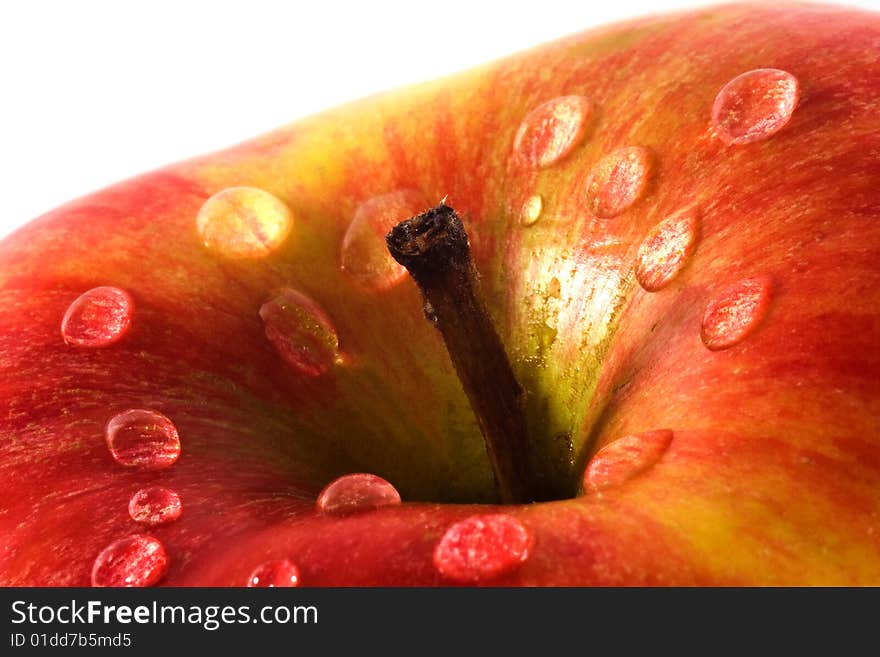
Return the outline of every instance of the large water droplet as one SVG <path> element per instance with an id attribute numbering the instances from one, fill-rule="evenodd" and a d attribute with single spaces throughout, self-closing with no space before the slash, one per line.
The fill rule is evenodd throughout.
<path id="1" fill-rule="evenodd" d="M 100 286 L 87 291 L 74 300 L 64 314 L 61 325 L 61 333 L 64 340 L 68 345 L 83 347 L 101 347 L 113 344 L 121 339 L 129 329 L 134 311 L 134 303 L 130 295 L 122 289 L 108 286 Z"/>
<path id="2" fill-rule="evenodd" d="M 708 304 L 702 319 L 701 338 L 705 346 L 711 350 L 719 350 L 728 348 L 738 343 L 755 330 L 770 307 L 771 285 L 768 278 L 755 278 L 743 280 L 721 291 L 712 302 Z"/>
<path id="3" fill-rule="evenodd" d="M 320 494 L 317 500 L 317 508 L 322 513 L 332 515 L 341 515 L 374 509 L 385 506 L 400 504 L 401 500 L 399 493 L 392 484 L 382 478 L 375 475 L 363 473 L 343 475 L 326 486 Z"/>
<path id="4" fill-rule="evenodd" d="M 584 137 L 592 110 L 592 102 L 584 96 L 571 95 L 557 98 L 546 102 L 531 111 L 522 122 L 515 136 L 514 149 L 521 161 L 527 165 L 535 167 L 543 167 L 553 164 L 567 155 L 579 144 Z"/>
<path id="5" fill-rule="evenodd" d="M 296 290 L 287 287 L 261 307 L 259 313 L 264 323 L 265 334 L 285 361 L 300 374 L 311 377 L 319 376 L 328 370 L 331 366 L 342 362 L 337 334 L 329 318 L 317 303 Z"/>
<path id="6" fill-rule="evenodd" d="M 644 196 L 647 190 L 653 170 L 653 156 L 646 147 L 625 147 L 614 151 L 602 159 L 593 167 L 586 185 L 587 204 L 591 212 L 598 218 L 611 218 L 625 212 Z"/>
<path id="7" fill-rule="evenodd" d="M 402 190 L 368 199 L 358 207 L 342 241 L 341 258 L 342 269 L 363 289 L 378 291 L 388 289 L 406 278 L 406 269 L 392 258 L 386 245 L 385 236 L 397 224 L 427 210 L 428 204 L 421 192 L 410 190 Z"/>
<path id="8" fill-rule="evenodd" d="M 646 291 L 653 292 L 659 290 L 669 283 L 683 268 L 696 248 L 697 238 L 699 230 L 699 213 L 694 209 L 690 209 L 665 219 L 654 227 L 644 239 L 639 249 L 636 266 L 636 276 L 640 284 Z"/>
<path id="9" fill-rule="evenodd" d="M 541 215 L 543 207 L 543 198 L 539 195 L 532 195 L 527 199 L 522 208 L 521 213 L 521 223 L 525 226 L 530 226 L 537 222 Z"/>
<path id="10" fill-rule="evenodd" d="M 506 514 L 474 515 L 456 523 L 447 530 L 436 547 L 433 556 L 434 565 L 446 578 L 463 583 L 476 583 L 494 578 L 518 568 L 529 556 L 533 542 L 532 534 L 518 519 Z"/>
<path id="11" fill-rule="evenodd" d="M 594 455 L 587 467 L 583 480 L 584 491 L 593 492 L 621 484 L 651 467 L 658 462 L 668 447 L 673 437 L 673 432 L 669 430 L 657 430 L 620 438 L 607 445 Z"/>
<path id="12" fill-rule="evenodd" d="M 177 461 L 181 450 L 180 440 L 176 427 L 167 417 L 155 411 L 140 409 L 132 409 L 114 416 L 107 424 L 105 430 L 105 439 L 112 456 L 117 463 L 124 466 L 146 471 L 164 469 Z"/>
<path id="13" fill-rule="evenodd" d="M 798 80 L 790 73 L 776 69 L 756 69 L 742 74 L 728 82 L 717 95 L 712 108 L 711 121 L 718 135 L 726 144 L 744 144 L 768 138 L 783 128 L 789 121 L 798 102 L 800 93 Z"/>
<path id="14" fill-rule="evenodd" d="M 128 508 L 130 517 L 136 522 L 152 527 L 168 523 L 178 519 L 182 512 L 182 504 L 180 498 L 176 492 L 170 489 L 158 486 L 140 489 L 131 497 Z"/>
<path id="15" fill-rule="evenodd" d="M 205 246 L 231 258 L 256 258 L 265 257 L 281 245 L 289 233 L 293 222 L 291 211 L 285 203 L 273 195 L 260 189 L 248 187 L 231 187 L 214 194 L 201 207 L 197 216 L 197 228 Z"/>
<path id="16" fill-rule="evenodd" d="M 268 561 L 255 568 L 248 578 L 247 583 L 247 587 L 295 587 L 299 585 L 300 577 L 300 573 L 298 568 L 294 563 L 287 559 Z"/>
<path id="17" fill-rule="evenodd" d="M 136 534 L 115 541 L 102 551 L 95 560 L 91 575 L 92 587 L 146 587 L 156 585 L 164 576 L 169 566 L 169 558 L 163 544 L 157 539 L 148 535 Z"/>

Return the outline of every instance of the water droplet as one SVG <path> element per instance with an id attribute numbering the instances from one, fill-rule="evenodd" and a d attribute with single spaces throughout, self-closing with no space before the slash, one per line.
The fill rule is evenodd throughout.
<path id="1" fill-rule="evenodd" d="M 259 313 L 264 323 L 266 335 L 283 359 L 297 372 L 306 376 L 315 377 L 322 375 L 334 364 L 339 364 L 343 361 L 339 351 L 338 336 L 330 320 L 322 309 L 312 300 L 296 290 L 286 288 L 261 307 Z"/>
<path id="2" fill-rule="evenodd" d="M 669 430 L 657 430 L 634 435 L 629 435 L 618 439 L 604 447 L 595 454 L 588 465 L 583 480 L 583 487 L 585 492 L 593 492 L 619 485 L 650 468 L 658 462 L 668 447 L 673 437 L 673 432 Z"/>
<path id="3" fill-rule="evenodd" d="M 733 145 L 744 144 L 768 138 L 783 128 L 789 121 L 798 102 L 800 93 L 798 80 L 786 71 L 768 68 L 749 71 L 738 76 L 730 81 L 720 90 L 713 104 L 711 116 L 712 123 L 718 135 L 725 143 Z"/>
<path id="4" fill-rule="evenodd" d="M 176 492 L 170 489 L 158 486 L 140 489 L 131 497 L 128 508 L 130 517 L 136 522 L 149 526 L 155 526 L 165 524 L 178 519 L 182 512 L 182 506 L 180 498 Z"/>
<path id="5" fill-rule="evenodd" d="M 169 557 L 162 543 L 154 537 L 141 534 L 136 534 L 118 540 L 112 543 L 99 554 L 94 563 L 91 575 L 92 587 L 146 587 L 156 585 L 164 576 L 169 566 Z"/>
<path id="6" fill-rule="evenodd" d="M 592 102 L 584 96 L 571 95 L 557 98 L 546 102 L 536 108 L 527 115 L 520 126 L 515 137 L 514 149 L 521 161 L 529 166 L 544 167 L 553 164 L 570 153 L 583 140 L 592 111 Z"/>
<path id="7" fill-rule="evenodd" d="M 599 161 L 591 171 L 587 184 L 587 200 L 590 211 L 598 218 L 612 218 L 626 211 L 644 196 L 648 187 L 653 169 L 653 156 L 646 147 L 625 147 L 614 151 Z"/>
<path id="8" fill-rule="evenodd" d="M 231 258 L 256 258 L 265 257 L 281 245 L 289 233 L 293 222 L 291 211 L 285 203 L 273 195 L 263 190 L 249 187 L 231 187 L 214 194 L 201 207 L 197 216 L 197 229 L 205 246 Z"/>
<path id="9" fill-rule="evenodd" d="M 386 245 L 385 236 L 396 225 L 425 211 L 428 204 L 421 192 L 410 190 L 403 190 L 368 199 L 358 207 L 343 239 L 340 258 L 342 269 L 362 288 L 373 291 L 379 291 L 389 289 L 404 279 L 407 274 L 406 269 L 392 258 Z"/>
<path id="10" fill-rule="evenodd" d="M 66 344 L 81 347 L 101 347 L 113 344 L 120 340 L 129 329 L 134 311 L 134 303 L 130 295 L 122 289 L 108 286 L 100 286 L 87 291 L 74 300 L 64 314 L 61 325 L 61 333 Z"/>
<path id="11" fill-rule="evenodd" d="M 439 319 L 435 310 L 431 303 L 425 300 L 423 307 L 423 312 L 424 316 L 427 320 L 433 324 L 438 324 Z"/>
<path id="12" fill-rule="evenodd" d="M 299 569 L 294 563 L 287 559 L 268 561 L 255 568 L 248 578 L 247 583 L 247 587 L 295 587 L 299 585 L 300 577 Z"/>
<path id="13" fill-rule="evenodd" d="M 539 195 L 532 195 L 527 199 L 522 208 L 521 215 L 521 223 L 525 226 L 530 226 L 537 222 L 541 215 L 543 207 L 543 198 Z"/>
<path id="14" fill-rule="evenodd" d="M 699 230 L 699 215 L 696 210 L 690 209 L 667 218 L 655 226 L 644 239 L 639 249 L 636 266 L 636 274 L 638 281 L 643 288 L 650 292 L 658 291 L 666 285 L 681 271 L 696 248 L 697 238 Z"/>
<path id="15" fill-rule="evenodd" d="M 114 460 L 121 465 L 146 471 L 164 469 L 177 461 L 181 450 L 180 440 L 176 427 L 167 417 L 155 411 L 140 409 L 131 409 L 115 416 L 107 423 L 105 431 L 106 442 Z"/>
<path id="16" fill-rule="evenodd" d="M 456 523 L 447 530 L 436 547 L 433 556 L 434 565 L 446 578 L 463 583 L 474 583 L 491 579 L 516 569 L 528 558 L 533 542 L 532 534 L 518 519 L 506 514 L 474 515 Z"/>
<path id="17" fill-rule="evenodd" d="M 701 338 L 705 346 L 711 350 L 720 350 L 728 348 L 738 343 L 753 331 L 757 327 L 769 308 L 771 285 L 767 278 L 755 278 L 741 281 L 723 290 L 707 307 L 702 319 Z"/>
<path id="18" fill-rule="evenodd" d="M 317 508 L 322 513 L 330 515 L 341 515 L 375 509 L 380 507 L 400 504 L 401 500 L 400 495 L 393 485 L 384 479 L 375 475 L 363 473 L 347 474 L 336 479 L 325 487 L 317 499 Z"/>

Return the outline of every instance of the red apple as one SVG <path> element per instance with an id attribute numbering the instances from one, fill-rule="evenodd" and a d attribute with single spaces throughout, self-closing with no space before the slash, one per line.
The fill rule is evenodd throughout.
<path id="1" fill-rule="evenodd" d="M 880 15 L 847 9 L 805 5 L 739 5 L 632 22 L 575 36 L 450 79 L 360 101 L 227 150 L 123 182 L 49 213 L 0 242 L 0 583 L 7 585 L 331 585 L 494 584 L 513 585 L 880 584 L 880 68 Z M 462 219 L 480 281 L 472 299 L 489 310 L 477 324 L 455 324 L 473 310 L 455 290 L 434 281 L 446 301 L 438 309 L 385 250 L 384 233 L 444 198 Z M 489 439 L 524 435 L 529 447 L 500 445 L 491 465 L 482 431 Z M 474 347 L 493 334 L 501 351 L 483 359 Z M 504 491 L 506 459 L 523 485 Z M 511 379 L 496 377 L 501 362 L 510 364 Z M 497 413 L 512 398 L 518 411 Z"/>

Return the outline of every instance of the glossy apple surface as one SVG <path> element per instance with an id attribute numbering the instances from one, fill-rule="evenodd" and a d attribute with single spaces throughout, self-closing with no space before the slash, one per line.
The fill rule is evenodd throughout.
<path id="1" fill-rule="evenodd" d="M 577 35 L 455 77 L 360 101 L 229 149 L 115 185 L 43 216 L 0 243 L 0 579 L 3 585 L 80 585 L 128 582 L 175 585 L 242 585 L 263 579 L 312 585 L 509 584 L 517 585 L 880 584 L 880 85 L 880 15 L 831 7 L 742 5 L 642 20 Z M 424 315 L 417 287 L 385 254 L 382 236 L 393 224 L 446 198 L 465 220 L 486 301 L 527 395 L 527 416 L 545 503 L 499 507 L 480 432 L 439 336 Z M 394 485 L 353 492 L 342 485 L 329 502 L 327 484 L 347 472 L 376 474 Z"/>

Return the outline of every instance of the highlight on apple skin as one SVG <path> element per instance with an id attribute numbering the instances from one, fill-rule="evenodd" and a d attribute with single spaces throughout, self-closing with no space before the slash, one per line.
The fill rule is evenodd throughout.
<path id="1" fill-rule="evenodd" d="M 880 585 L 880 291 L 880 14 L 820 5 L 742 4 L 643 19 L 578 34 L 463 74 L 354 102 L 231 148 L 119 183 L 43 215 L 0 242 L 0 584 L 8 586 L 641 585 Z M 454 273 L 441 262 L 425 282 L 391 257 L 385 234 L 433 208 L 466 232 Z M 406 248 L 427 251 L 439 223 L 412 224 Z"/>

